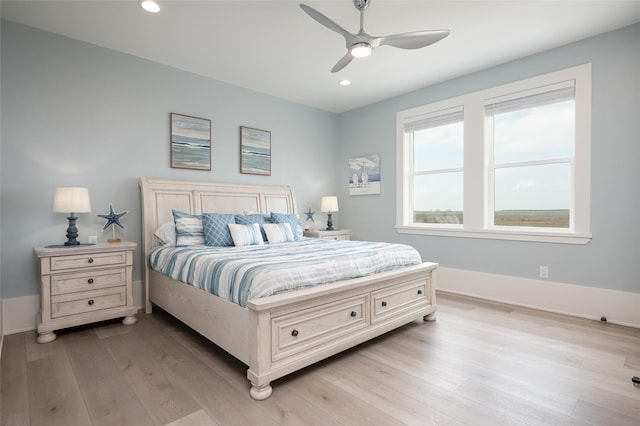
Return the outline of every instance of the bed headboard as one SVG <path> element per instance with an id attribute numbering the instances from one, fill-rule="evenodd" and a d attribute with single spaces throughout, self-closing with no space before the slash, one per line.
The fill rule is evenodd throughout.
<path id="1" fill-rule="evenodd" d="M 214 213 L 225 213 L 242 214 L 246 212 L 267 214 L 274 212 L 293 214 L 297 213 L 296 202 L 293 189 L 288 186 L 276 186 L 237 184 L 196 181 L 166 180 L 141 177 L 139 182 L 141 193 L 142 216 L 144 280 L 145 284 L 146 298 L 148 294 L 148 266 L 147 259 L 149 251 L 159 243 L 154 234 L 160 225 L 173 221 L 172 208 L 191 214 Z"/>

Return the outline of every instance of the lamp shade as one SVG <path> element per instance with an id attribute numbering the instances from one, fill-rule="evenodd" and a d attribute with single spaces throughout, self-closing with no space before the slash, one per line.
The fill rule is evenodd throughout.
<path id="1" fill-rule="evenodd" d="M 87 213 L 91 212 L 90 198 L 88 188 L 78 187 L 59 187 L 55 189 L 53 208 L 53 212 L 62 213 Z"/>
<path id="2" fill-rule="evenodd" d="M 338 201 L 336 196 L 323 196 L 321 200 L 321 211 L 324 212 L 335 212 L 339 211 L 338 205 Z"/>

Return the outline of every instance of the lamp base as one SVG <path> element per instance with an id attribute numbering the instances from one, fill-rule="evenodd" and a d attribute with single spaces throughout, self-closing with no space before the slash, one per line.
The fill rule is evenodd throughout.
<path id="1" fill-rule="evenodd" d="M 72 212 L 68 218 L 67 216 L 68 222 L 68 226 L 66 235 L 68 239 L 64 244 L 66 246 L 75 246 L 80 245 L 80 242 L 76 240 L 79 235 L 78 230 L 76 224 L 77 216 L 76 218 Z"/>
<path id="2" fill-rule="evenodd" d="M 328 212 L 330 213 L 327 213 L 328 218 L 327 219 L 327 226 L 326 230 L 330 231 L 334 230 L 333 225 L 332 217 L 332 213 Z"/>
<path id="3" fill-rule="evenodd" d="M 71 212 L 68 218 L 68 226 L 66 235 L 68 239 L 64 244 L 59 244 L 44 246 L 47 248 L 69 248 L 85 246 L 89 246 L 96 245 L 93 243 L 82 243 L 79 241 L 77 239 L 79 235 L 78 230 L 76 224 L 77 217 L 75 217 L 73 212 Z"/>

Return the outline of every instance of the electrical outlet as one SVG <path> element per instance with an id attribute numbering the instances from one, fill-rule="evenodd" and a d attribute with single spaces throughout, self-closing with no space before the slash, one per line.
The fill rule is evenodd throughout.
<path id="1" fill-rule="evenodd" d="M 548 279 L 549 277 L 549 270 L 548 266 L 540 266 L 539 269 L 539 277 L 541 278 Z"/>

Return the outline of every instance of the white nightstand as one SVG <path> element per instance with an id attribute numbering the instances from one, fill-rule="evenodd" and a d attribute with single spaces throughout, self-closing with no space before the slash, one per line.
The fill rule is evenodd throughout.
<path id="1" fill-rule="evenodd" d="M 304 231 L 304 237 L 323 239 L 336 240 L 350 240 L 351 234 L 351 230 L 345 229 L 338 230 L 334 230 L 330 231 L 326 230 L 318 230 Z"/>
<path id="2" fill-rule="evenodd" d="M 36 318 L 36 325 L 39 343 L 47 343 L 56 339 L 55 330 L 124 316 L 122 323 L 126 325 L 136 324 L 137 309 L 133 306 L 132 278 L 133 252 L 138 244 L 131 242 L 103 243 L 89 246 L 69 247 L 36 247 L 35 252 L 40 261 L 41 293 L 41 309 Z"/>

